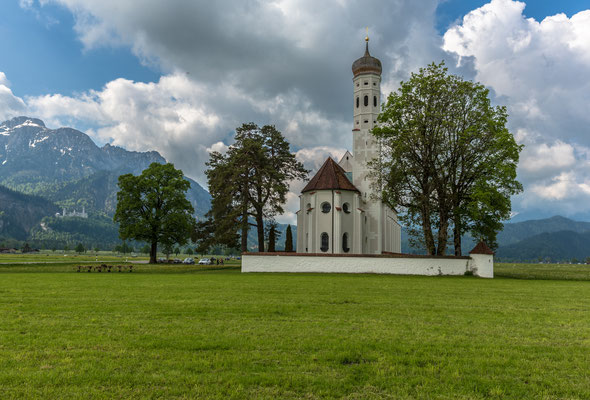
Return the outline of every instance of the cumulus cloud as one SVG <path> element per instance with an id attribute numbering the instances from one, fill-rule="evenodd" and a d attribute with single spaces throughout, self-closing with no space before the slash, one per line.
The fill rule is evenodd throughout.
<path id="1" fill-rule="evenodd" d="M 389 2 L 368 6 L 365 2 L 328 0 L 320 7 L 312 0 L 281 0 L 250 2 L 222 1 L 148 0 L 143 2 L 111 0 L 43 0 L 39 2 L 28 1 L 25 6 L 43 13 L 43 5 L 50 4 L 64 6 L 74 15 L 76 32 L 87 51 L 106 46 L 128 46 L 142 62 L 161 71 L 165 75 L 157 83 L 142 83 L 119 80 L 107 83 L 104 89 L 73 96 L 51 95 L 28 99 L 32 110 L 55 125 L 96 125 L 90 133 L 96 137 L 135 150 L 155 149 L 182 168 L 190 176 L 204 184 L 203 172 L 208 151 L 231 144 L 232 131 L 242 123 L 252 121 L 260 125 L 273 124 L 284 133 L 294 149 L 325 155 L 316 150 L 321 147 L 350 148 L 352 144 L 352 62 L 364 53 L 364 26 L 370 26 L 371 50 L 384 64 L 384 88 L 392 88 L 412 70 L 444 55 L 433 22 L 438 0 Z"/>
<path id="2" fill-rule="evenodd" d="M 24 101 L 20 98 L 14 95 L 12 91 L 9 86 L 9 82 L 5 74 L 0 71 L 0 121 L 3 121 L 9 118 L 19 115 L 23 113 L 26 107 Z"/>
<path id="3" fill-rule="evenodd" d="M 224 0 L 216 1 L 152 0 L 142 1 L 139 7 L 137 1 L 101 0 L 44 0 L 42 4 L 52 3 L 64 6 L 73 13 L 79 38 L 87 49 L 111 45 L 128 45 L 140 59 L 159 68 L 165 73 L 189 73 L 194 82 L 205 83 L 214 91 L 225 89 L 238 91 L 251 101 L 247 110 L 235 108 L 231 111 L 246 113 L 274 101 L 285 101 L 291 112 L 302 112 L 301 121 L 314 111 L 322 121 L 350 123 L 351 62 L 363 53 L 364 26 L 370 25 L 372 51 L 384 61 L 386 84 L 392 87 L 412 69 L 431 61 L 434 53 L 438 59 L 444 54 L 439 48 L 440 39 L 434 31 L 433 20 L 438 0 L 391 2 L 384 2 L 370 6 L 363 2 L 334 0 L 326 0 L 319 8 L 313 0 L 282 0 L 247 2 Z M 308 137 L 315 134 L 307 130 Z"/>
<path id="4" fill-rule="evenodd" d="M 159 82 L 143 83 L 120 79 L 107 83 L 103 89 L 71 96 L 56 94 L 27 99 L 32 111 L 56 125 L 86 123 L 97 127 L 90 132 L 97 138 L 137 150 L 156 149 L 203 184 L 203 169 L 209 151 L 229 146 L 234 128 L 244 122 L 276 125 L 286 136 L 308 168 L 315 170 L 327 156 L 351 147 L 351 62 L 363 53 L 364 26 L 369 25 L 371 53 L 382 60 L 384 68 L 382 90 L 386 93 L 397 88 L 399 81 L 425 64 L 445 58 L 452 71 L 490 86 L 496 102 L 509 106 L 510 128 L 526 146 L 518 174 L 525 185 L 525 194 L 517 198 L 514 207 L 555 206 L 556 212 L 580 201 L 587 178 L 582 167 L 588 165 L 590 81 L 583 78 L 590 75 L 590 10 L 569 17 L 561 13 L 538 21 L 524 17 L 525 3 L 508 0 L 495 0 L 469 13 L 441 37 L 434 29 L 437 0 L 370 3 L 356 1 L 326 0 L 320 8 L 313 0 L 282 0 L 250 2 L 221 1 L 147 0 L 141 2 L 113 0 L 21 0 L 21 6 L 43 12 L 42 4 L 56 4 L 67 8 L 74 15 L 76 32 L 87 50 L 105 46 L 128 46 L 142 61 L 164 73 Z M 4 90 L 0 79 L 0 104 L 13 93 Z M 572 195 L 558 198 L 554 194 L 563 189 Z M 297 202 L 295 193 L 289 199 L 290 208 Z M 13 109 L 24 105 L 12 99 Z M 590 214 L 590 195 L 585 202 Z"/>
<path id="5" fill-rule="evenodd" d="M 208 159 L 207 148 L 219 140 L 217 133 L 220 126 L 230 129 L 216 112 L 199 101 L 206 95 L 206 88 L 193 82 L 183 75 L 170 75 L 162 77 L 157 83 L 139 83 L 124 79 L 118 79 L 108 83 L 101 91 L 91 91 L 76 96 L 50 95 L 28 98 L 27 103 L 31 114 L 41 117 L 54 126 L 68 125 L 71 119 L 99 127 L 88 132 L 100 142 L 108 142 L 133 150 L 143 151 L 156 149 L 166 158 L 181 168 L 190 176 L 201 177 L 203 165 L 200 161 Z"/>
<path id="6" fill-rule="evenodd" d="M 521 156 L 520 166 L 524 171 L 535 172 L 549 170 L 553 171 L 571 167 L 576 164 L 576 158 L 574 154 L 574 147 L 570 144 L 565 143 L 558 140 L 553 144 L 542 143 L 538 145 L 530 144 L 526 146 Z"/>
<path id="7" fill-rule="evenodd" d="M 525 3 L 511 0 L 494 0 L 467 14 L 459 24 L 450 28 L 444 35 L 443 49 L 457 55 L 459 64 L 466 61 L 474 68 L 476 79 L 492 89 L 498 103 L 507 105 L 510 116 L 509 124 L 520 143 L 525 144 L 518 175 L 525 185 L 525 193 L 515 199 L 515 207 L 552 208 L 555 213 L 590 212 L 590 193 L 586 189 L 588 185 L 586 148 L 590 145 L 588 130 L 590 123 L 590 81 L 584 78 L 590 75 L 590 10 L 582 11 L 568 18 L 565 14 L 550 15 L 540 21 L 524 17 Z"/>

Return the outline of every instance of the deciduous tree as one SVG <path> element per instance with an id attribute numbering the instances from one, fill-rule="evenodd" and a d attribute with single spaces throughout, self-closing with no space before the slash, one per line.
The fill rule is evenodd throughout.
<path id="1" fill-rule="evenodd" d="M 117 205 L 114 220 L 119 223 L 119 233 L 122 240 L 132 239 L 150 243 L 150 263 L 156 263 L 158 243 L 171 248 L 174 244 L 185 245 L 195 230 L 195 220 L 192 215 L 194 210 L 191 204 L 186 198 L 186 192 L 191 185 L 183 176 L 182 171 L 175 169 L 172 164 L 163 164 L 153 163 L 138 176 L 127 174 L 119 176 L 119 186 L 120 190 L 117 194 Z"/>
<path id="2" fill-rule="evenodd" d="M 76 247 L 75 246 L 75 251 L 80 254 L 85 252 L 85 248 L 83 244 L 82 243 L 78 243 Z"/>
<path id="3" fill-rule="evenodd" d="M 417 240 L 422 242 L 428 254 L 445 255 L 448 243 L 448 232 L 452 226 L 455 255 L 461 255 L 461 235 L 469 230 L 475 238 L 484 240 L 494 247 L 497 233 L 502 227 L 502 220 L 509 218 L 511 207 L 510 196 L 521 191 L 523 186 L 516 180 L 516 169 L 521 148 L 506 127 L 507 115 L 505 107 L 493 107 L 489 99 L 489 91 L 482 85 L 449 74 L 443 63 L 432 64 L 413 74 L 407 82 L 402 82 L 398 91 L 390 94 L 379 118 L 380 125 L 372 130 L 382 145 L 382 157 L 372 163 L 374 183 L 379 189 L 382 200 L 396 210 L 411 232 L 421 232 L 422 237 Z"/>

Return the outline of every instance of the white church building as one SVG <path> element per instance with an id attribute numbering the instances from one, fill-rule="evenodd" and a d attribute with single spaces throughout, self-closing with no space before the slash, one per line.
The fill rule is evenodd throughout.
<path id="1" fill-rule="evenodd" d="M 332 158 L 328 158 L 316 174 L 305 186 L 300 196 L 300 209 L 297 213 L 297 253 L 368 254 L 401 253 L 401 230 L 396 213 L 374 196 L 371 180 L 368 175 L 370 171 L 368 162 L 379 157 L 380 149 L 379 143 L 370 132 L 375 125 L 380 111 L 381 97 L 380 88 L 382 68 L 380 60 L 370 55 L 367 36 L 365 55 L 352 63 L 353 81 L 353 153 L 347 151 L 337 164 Z"/>
<path id="2" fill-rule="evenodd" d="M 469 256 L 437 256 L 401 254 L 401 230 L 396 213 L 374 196 L 374 189 L 369 175 L 370 169 L 369 162 L 378 158 L 380 154 L 380 144 L 369 131 L 376 125 L 380 109 L 380 88 L 382 68 L 380 60 L 370 55 L 367 36 L 365 55 L 353 63 L 353 153 L 347 151 L 338 163 L 329 157 L 312 179 L 304 187 L 300 196 L 300 209 L 297 213 L 297 252 L 243 253 L 241 270 L 245 273 L 265 272 L 344 273 L 366 273 L 416 275 L 472 275 L 489 278 L 493 278 L 493 252 L 482 241 L 471 251 Z"/>

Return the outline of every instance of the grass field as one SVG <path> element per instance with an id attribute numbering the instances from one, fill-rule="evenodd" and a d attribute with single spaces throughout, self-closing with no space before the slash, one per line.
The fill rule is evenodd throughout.
<path id="1" fill-rule="evenodd" d="M 135 273 L 74 273 L 71 265 L 0 265 L 0 398 L 221 398 L 476 399 L 590 399 L 590 267 L 500 264 L 496 268 L 497 279 L 490 280 L 467 277 L 432 277 L 365 275 L 273 274 L 240 274 L 238 267 L 140 266 Z"/>
<path id="2" fill-rule="evenodd" d="M 130 254 L 124 255 L 117 254 L 109 251 L 103 251 L 96 253 L 90 252 L 79 254 L 72 251 L 66 253 L 60 252 L 55 253 L 48 251 L 43 251 L 38 253 L 14 254 L 0 254 L 0 264 L 15 263 L 70 263 L 93 262 L 123 262 L 126 260 L 147 260 L 150 258 L 142 255 L 133 257 Z"/>

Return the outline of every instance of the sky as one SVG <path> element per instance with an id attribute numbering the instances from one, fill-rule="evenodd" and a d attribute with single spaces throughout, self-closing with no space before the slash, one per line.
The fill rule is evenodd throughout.
<path id="1" fill-rule="evenodd" d="M 352 146 L 352 62 L 364 53 L 365 27 L 369 27 L 371 53 L 383 63 L 382 94 L 386 96 L 423 65 L 444 60 L 452 73 L 488 86 L 494 104 L 506 106 L 510 115 L 508 126 L 520 144 L 525 145 L 517 173 L 525 192 L 513 198 L 514 221 L 560 215 L 590 221 L 590 1 L 434 0 L 238 0 L 203 1 L 199 0 L 4 0 L 0 6 L 0 121 L 20 115 L 42 118 L 49 127 L 69 126 L 88 133 L 99 146 L 108 143 L 139 151 L 155 150 L 205 187 L 204 169 L 210 150 L 224 151 L 232 141 L 234 129 L 245 122 L 276 125 L 286 137 L 300 161 L 315 172 L 328 155 L 337 158 Z M 302 181 L 292 183 L 285 214 L 277 221 L 294 223 Z"/>

